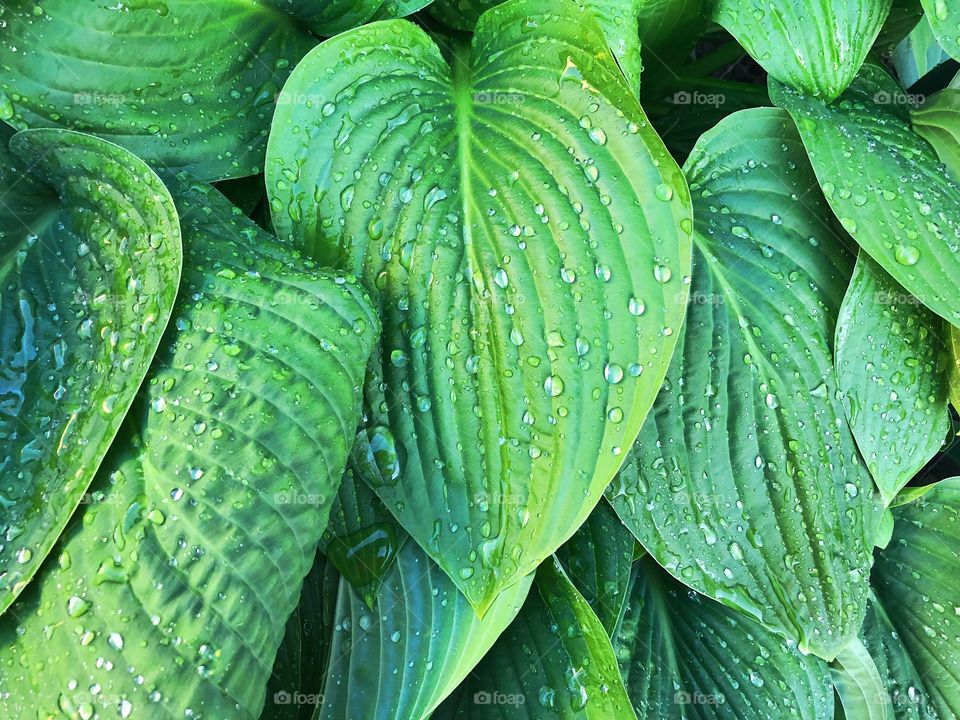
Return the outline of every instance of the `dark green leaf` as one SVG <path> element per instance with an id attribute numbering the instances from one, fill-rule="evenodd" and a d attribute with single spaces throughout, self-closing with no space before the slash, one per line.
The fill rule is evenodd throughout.
<path id="1" fill-rule="evenodd" d="M 5 610 L 33 577 L 85 495 L 145 376 L 173 310 L 182 259 L 179 223 L 173 201 L 160 180 L 145 164 L 121 148 L 87 135 L 61 130 L 40 130 L 17 134 L 8 152 L 5 137 L 0 139 L 0 375 L 0 612 Z"/>

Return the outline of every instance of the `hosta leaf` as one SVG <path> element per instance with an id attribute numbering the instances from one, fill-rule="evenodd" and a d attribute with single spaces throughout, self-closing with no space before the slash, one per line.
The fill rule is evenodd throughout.
<path id="1" fill-rule="evenodd" d="M 638 17 L 645 0 L 575 0 L 580 7 L 592 13 L 603 31 L 607 42 L 630 86 L 635 92 L 639 88 L 641 68 L 640 43 Z M 430 13 L 452 28 L 468 31 L 473 30 L 483 12 L 504 2 L 504 0 L 435 0 L 430 8 Z M 541 5 L 540 12 L 546 12 Z M 602 42 L 596 48 L 604 47 Z"/>
<path id="2" fill-rule="evenodd" d="M 960 60 L 960 9 L 950 0 L 921 0 L 927 18 L 942 47 L 955 59 Z"/>
<path id="3" fill-rule="evenodd" d="M 409 15 L 429 5 L 432 0 L 255 0 L 268 5 L 273 5 L 295 16 L 308 25 L 317 35 L 329 37 L 344 31 L 364 24 L 372 20 Z"/>
<path id="4" fill-rule="evenodd" d="M 349 462 L 331 511 L 329 523 L 321 541 L 321 548 L 345 579 L 359 591 L 369 606 L 373 606 L 380 585 L 395 559 L 400 547 L 409 536 L 397 525 L 390 513 L 363 478 L 376 471 L 375 440 L 372 444 L 367 430 L 363 429 L 357 436 Z"/>
<path id="5" fill-rule="evenodd" d="M 568 578 L 558 560 L 550 558 L 536 572 L 536 585 L 519 615 L 473 672 L 455 696 L 438 711 L 433 720 L 460 718 L 471 720 L 536 720 L 542 718 L 580 720 L 629 720 L 635 717 L 619 675 L 615 656 L 606 632 L 596 615 Z"/>
<path id="6" fill-rule="evenodd" d="M 839 388 L 844 395 L 851 427 L 861 452 L 886 504 L 890 501 L 940 449 L 951 427 L 948 402 L 945 344 L 942 320 L 921 305 L 864 253 L 859 258 L 837 322 L 836 361 Z"/>
<path id="7" fill-rule="evenodd" d="M 938 43 L 934 35 L 927 18 L 925 16 L 904 40 L 891 52 L 891 61 L 895 68 L 902 87 L 910 87 L 939 66 L 950 59 Z"/>
<path id="8" fill-rule="evenodd" d="M 26 131 L 14 138 L 8 152 L 6 132 L 0 139 L 0 508 L 0 612 L 6 609 L 34 575 L 83 498 L 145 376 L 171 314 L 181 270 L 180 228 L 172 199 L 158 177 L 145 164 L 121 148 L 87 135 L 59 130 Z"/>
<path id="9" fill-rule="evenodd" d="M 374 489 L 408 532 L 426 549 L 481 612 L 502 589 L 526 576 L 580 526 L 615 473 L 650 406 L 672 353 L 683 312 L 689 263 L 690 209 L 686 184 L 608 55 L 595 53 L 602 34 L 590 16 L 564 0 L 545 12 L 534 0 L 515 0 L 485 13 L 469 46 L 457 45 L 451 67 L 424 32 L 404 20 L 375 23 L 326 41 L 297 67 L 285 89 L 317 98 L 312 106 L 281 106 L 270 141 L 267 183 L 277 230 L 325 261 L 355 269 L 374 293 L 386 330 L 366 387 L 372 432 L 381 448 L 395 448 L 396 466 L 378 476 Z"/>
<path id="10" fill-rule="evenodd" d="M 922 106 L 911 113 L 912 126 L 915 132 L 931 144 L 954 181 L 960 181 L 960 90 L 947 88 L 926 99 Z"/>
<path id="11" fill-rule="evenodd" d="M 639 13 L 638 21 L 640 41 L 644 53 L 653 53 L 657 58 L 662 55 L 673 56 L 680 47 L 687 52 L 696 39 L 696 33 L 706 21 L 701 15 L 703 8 L 703 0 L 636 0 Z"/>
<path id="12" fill-rule="evenodd" d="M 641 720 L 680 720 L 684 718 L 736 718 L 740 720 L 783 720 L 793 718 L 832 720 L 834 705 L 830 674 L 826 664 L 813 656 L 801 654 L 796 647 L 746 617 L 679 584 L 647 556 L 634 567 L 628 609 L 613 639 L 621 671 L 637 717 Z"/>
<path id="13" fill-rule="evenodd" d="M 879 67 L 868 64 L 840 102 L 828 106 L 815 98 L 804 97 L 773 82 L 770 87 L 772 100 L 792 114 L 825 195 L 835 214 L 860 246 L 900 284 L 933 311 L 953 323 L 960 323 L 960 301 L 954 289 L 960 282 L 960 186 L 948 179 L 930 146 L 912 131 L 900 87 Z"/>
<path id="14" fill-rule="evenodd" d="M 143 394 L 126 424 L 125 439 L 98 477 L 81 521 L 62 539 L 58 565 L 50 563 L 0 622 L 0 699 L 4 717 L 116 717 L 191 717 L 249 719 L 259 717 L 270 669 L 314 555 L 345 461 L 359 411 L 363 368 L 376 335 L 377 324 L 358 284 L 323 273 L 255 228 L 214 191 L 196 187 L 179 202 L 186 251 L 183 286 L 174 317 Z"/>
<path id="15" fill-rule="evenodd" d="M 919 673 L 885 611 L 877 602 L 872 601 L 860 633 L 862 642 L 879 673 L 884 684 L 883 691 L 890 700 L 894 719 L 899 720 L 940 720 L 929 703 Z"/>
<path id="16" fill-rule="evenodd" d="M 948 377 L 949 385 L 949 392 L 951 403 L 955 409 L 960 410 L 960 329 L 950 325 L 949 348 L 951 360 Z"/>
<path id="17" fill-rule="evenodd" d="M 835 687 L 846 717 L 861 720 L 894 720 L 892 703 L 884 685 L 884 681 L 867 649 L 863 643 L 857 639 L 850 642 L 840 653 L 831 667 Z"/>
<path id="18" fill-rule="evenodd" d="M 288 620 L 284 637 L 277 654 L 267 688 L 265 706 L 259 720 L 311 720 L 320 701 L 330 650 L 329 642 L 332 636 L 340 578 L 335 568 L 323 555 L 318 553 L 313 566 L 304 580 L 298 606 Z"/>
<path id="19" fill-rule="evenodd" d="M 354 720 L 360 717 L 381 720 L 421 720 L 428 717 L 437 705 L 454 690 L 518 614 L 534 578 L 530 575 L 499 595 L 481 620 L 445 573 L 414 542 L 404 543 L 378 592 L 373 612 L 361 596 L 348 582 L 341 581 L 322 707 L 317 714 L 317 720 Z"/>
<path id="20" fill-rule="evenodd" d="M 908 687 L 906 701 L 902 697 L 899 705 L 919 705 L 918 710 L 931 710 L 934 717 L 951 718 L 960 715 L 960 646 L 957 642 L 960 631 L 956 578 L 960 569 L 960 477 L 941 482 L 913 502 L 893 509 L 896 519 L 894 535 L 887 548 L 879 552 L 872 579 L 876 594 L 880 619 L 895 630 L 906 656 L 897 653 L 896 643 L 888 642 L 888 652 L 895 655 L 895 661 L 908 670 L 911 664 L 923 684 L 915 689 L 912 698 Z"/>
<path id="21" fill-rule="evenodd" d="M 918 0 L 894 0 L 890 12 L 879 34 L 875 44 L 875 50 L 883 54 L 888 53 L 914 30 L 923 16 L 923 11 Z"/>
<path id="22" fill-rule="evenodd" d="M 636 543 L 633 537 L 607 502 L 602 500 L 576 533 L 555 554 L 577 589 L 592 608 L 608 634 L 612 634 L 625 607 Z"/>
<path id="23" fill-rule="evenodd" d="M 835 323 L 853 260 L 826 223 L 827 210 L 788 114 L 775 109 L 761 108 L 734 113 L 704 135 L 685 165 L 697 213 L 690 307 L 681 343 L 654 408 L 608 496 L 622 519 L 659 563 L 686 585 L 758 619 L 762 624 L 799 642 L 801 648 L 830 659 L 859 629 L 867 598 L 867 580 L 877 519 L 869 474 L 857 458 L 857 452 L 838 400 L 831 346 Z"/>
<path id="24" fill-rule="evenodd" d="M 170 0 L 124 4 L 67 0 L 45 0 L 42 4 L 18 2 L 0 8 L 3 32 L 0 44 L 0 118 L 18 128 L 59 126 L 89 132 L 119 143 L 154 166 L 188 171 L 195 177 L 211 180 L 255 174 L 261 169 L 274 98 L 293 65 L 316 42 L 288 16 L 259 0 Z"/>
<path id="25" fill-rule="evenodd" d="M 774 78 L 803 92 L 832 100 L 842 93 L 854 78 L 878 35 L 891 8 L 892 0 L 807 0 L 803 3 L 787 0 L 713 0 L 713 19 L 731 33 L 759 64 Z"/>

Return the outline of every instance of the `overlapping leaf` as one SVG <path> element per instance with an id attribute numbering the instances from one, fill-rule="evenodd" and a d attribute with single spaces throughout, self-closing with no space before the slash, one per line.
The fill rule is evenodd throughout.
<path id="1" fill-rule="evenodd" d="M 821 659 L 799 653 L 796 647 L 746 617 L 677 583 L 647 556 L 635 566 L 627 611 L 613 640 L 619 663 L 633 706 L 639 720 L 679 720 L 683 718 L 734 718 L 738 720 L 833 719 L 834 701 L 829 669 Z"/>
<path id="2" fill-rule="evenodd" d="M 541 565 L 536 574 L 536 584 L 521 612 L 454 697 L 437 712 L 433 719 L 462 718 L 473 720 L 535 720 L 539 718 L 558 718 L 574 720 L 634 719 L 626 690 L 619 677 L 615 656 L 606 631 L 586 600 L 581 596 L 556 559 L 552 558 Z"/>
<path id="3" fill-rule="evenodd" d="M 23 132 L 7 147 L 8 133 L 0 136 L 0 458 L 0 613 L 8 607 L 37 571 L 84 496 L 139 388 L 170 318 L 181 270 L 180 232 L 174 203 L 158 177 L 142 162 L 123 149 L 90 136 L 60 130 Z"/>
<path id="4" fill-rule="evenodd" d="M 428 717 L 441 701 L 454 690 L 518 614 L 534 578 L 528 576 L 499 595 L 481 620 L 454 584 L 416 543 L 403 544 L 377 593 L 374 610 L 370 609 L 360 593 L 348 582 L 341 580 L 322 703 L 316 720 L 354 720 L 359 717 L 381 720 L 421 720 Z"/>
<path id="5" fill-rule="evenodd" d="M 254 174 L 261 170 L 266 139 L 276 96 L 292 66 L 317 42 L 290 17 L 260 0 L 172 0 L 120 3 L 47 0 L 41 4 L 20 2 L 0 6 L 0 118 L 19 129 L 54 126 L 86 131 L 118 143 L 156 167 L 188 170 L 195 177 L 212 180 Z"/>
<path id="6" fill-rule="evenodd" d="M 868 64 L 840 101 L 828 105 L 772 82 L 770 90 L 774 102 L 792 113 L 827 201 L 848 232 L 867 253 L 902 286 L 940 316 L 953 323 L 960 323 L 960 299 L 954 289 L 960 282 L 960 186 L 949 178 L 928 144 L 910 129 L 908 109 L 902 90 L 880 67 Z"/>
<path id="7" fill-rule="evenodd" d="M 291 14 L 308 25 L 313 32 L 320 36 L 328 37 L 361 25 L 375 19 L 403 17 L 411 14 L 429 5 L 432 0 L 255 0 L 265 4 L 272 5 Z"/>
<path id="8" fill-rule="evenodd" d="M 838 400 L 831 345 L 836 321 L 853 259 L 827 224 L 827 210 L 788 114 L 763 108 L 734 113 L 703 137 L 685 165 L 697 214 L 691 304 L 678 350 L 656 404 L 608 496 L 620 516 L 655 559 L 683 583 L 744 613 L 799 643 L 801 648 L 829 659 L 856 634 L 866 608 L 868 575 L 877 519 L 870 476 L 862 465 Z"/>
<path id="9" fill-rule="evenodd" d="M 842 93 L 853 79 L 878 35 L 891 7 L 892 0 L 807 0 L 803 2 L 787 0 L 713 0 L 713 18 L 731 33 L 759 64 L 778 80 L 806 93 L 832 100 Z"/>
<path id="10" fill-rule="evenodd" d="M 942 47 L 955 59 L 960 60 L 960 9 L 950 0 L 921 0 L 927 18 Z"/>
<path id="11" fill-rule="evenodd" d="M 503 589 L 526 576 L 581 525 L 620 465 L 655 396 L 676 342 L 685 304 L 691 222 L 687 186 L 609 55 L 595 51 L 605 41 L 591 16 L 566 1 L 547 10 L 531 0 L 517 0 L 487 11 L 469 45 L 457 45 L 450 66 L 426 34 L 403 20 L 377 23 L 338 36 L 315 49 L 294 72 L 284 91 L 309 94 L 316 102 L 279 108 L 270 142 L 267 181 L 277 231 L 322 260 L 355 269 L 374 294 L 386 330 L 367 385 L 371 432 L 397 455 L 397 468 L 376 478 L 374 489 L 406 529 L 482 612 Z"/>
<path id="12" fill-rule="evenodd" d="M 942 320 L 921 305 L 866 255 L 861 253 L 842 305 L 837 325 L 836 360 L 839 388 L 843 392 L 850 424 L 861 452 L 886 504 L 890 501 L 941 448 L 951 426 L 948 403 L 946 343 Z"/>
<path id="13" fill-rule="evenodd" d="M 888 547 L 879 553 L 872 579 L 877 601 L 875 627 L 868 622 L 865 631 L 867 642 L 876 649 L 882 644 L 890 690 L 899 718 L 951 718 L 960 715 L 960 647 L 957 642 L 960 631 L 956 578 L 960 567 L 960 477 L 941 482 L 913 502 L 893 509 L 896 519 L 894 535 Z"/>
<path id="14" fill-rule="evenodd" d="M 288 618 L 295 607 L 344 466 L 359 411 L 363 368 L 376 336 L 377 322 L 357 283 L 325 274 L 242 219 L 215 191 L 195 187 L 179 203 L 186 253 L 184 284 L 172 323 L 147 384 L 78 524 L 62 538 L 58 564 L 50 563 L 0 622 L 0 706 L 4 717 L 170 716 L 251 719 L 260 716 L 266 682 Z"/>

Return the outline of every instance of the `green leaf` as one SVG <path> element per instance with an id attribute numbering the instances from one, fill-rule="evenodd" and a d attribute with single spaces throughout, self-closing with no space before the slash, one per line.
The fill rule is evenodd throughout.
<path id="1" fill-rule="evenodd" d="M 804 97 L 776 83 L 770 83 L 771 100 L 788 110 L 794 118 L 827 201 L 848 232 L 867 253 L 902 286 L 940 316 L 955 324 L 960 322 L 960 301 L 954 289 L 960 282 L 960 186 L 950 180 L 928 144 L 911 130 L 904 96 L 898 85 L 880 67 L 868 65 L 840 101 L 829 106 L 814 98 Z"/>
<path id="2" fill-rule="evenodd" d="M 863 644 L 882 680 L 882 691 L 892 704 L 892 716 L 898 720 L 941 720 L 929 704 L 922 680 L 902 641 L 883 608 L 874 600 L 870 604 L 860 636 Z M 856 719 L 861 715 L 850 714 Z"/>
<path id="3" fill-rule="evenodd" d="M 299 603 L 287 622 L 284 638 L 277 653 L 267 687 L 265 706 L 259 720 L 312 720 L 316 706 L 320 704 L 330 651 L 340 579 L 336 569 L 323 555 L 318 553 L 313 566 L 304 580 Z"/>
<path id="4" fill-rule="evenodd" d="M 609 47 L 627 80 L 630 87 L 636 92 L 640 86 L 641 56 L 639 17 L 646 0 L 574 0 L 578 6 L 591 13 L 599 24 L 606 38 Z M 452 28 L 465 31 L 474 30 L 481 15 L 489 9 L 501 4 L 506 0 L 435 0 L 430 7 L 431 14 Z M 537 12 L 546 13 L 545 7 L 541 6 Z M 605 43 L 598 43 L 595 48 L 602 48 Z M 564 2 L 558 6 L 563 9 Z"/>
<path id="5" fill-rule="evenodd" d="M 951 360 L 949 364 L 950 368 L 948 375 L 949 389 L 950 400 L 955 409 L 960 410 L 960 329 L 952 325 L 949 328 L 950 339 L 949 344 L 949 348 Z"/>
<path id="6" fill-rule="evenodd" d="M 846 717 L 867 720 L 894 720 L 893 707 L 882 678 L 868 650 L 858 638 L 848 644 L 839 654 L 831 669 L 837 691 Z"/>
<path id="7" fill-rule="evenodd" d="M 289 17 L 264 3 L 247 0 L 172 0 L 126 3 L 120 12 L 113 2 L 79 3 L 74 0 L 46 0 L 42 3 L 17 3 L 0 8 L 3 31 L 0 47 L 0 118 L 17 128 L 64 127 L 92 133 L 120 144 L 155 167 L 188 171 L 192 177 L 211 180 L 255 174 L 261 171 L 267 133 L 274 108 L 274 98 L 292 67 L 316 42 Z"/>
<path id="8" fill-rule="evenodd" d="M 356 282 L 326 274 L 261 232 L 214 191 L 197 186 L 179 200 L 185 250 L 183 285 L 174 318 L 143 392 L 108 463 L 99 474 L 81 520 L 62 540 L 58 564 L 50 563 L 0 622 L 0 684 L 5 715 L 12 717 L 156 716 L 252 719 L 259 716 L 270 669 L 314 555 L 345 461 L 359 411 L 363 368 L 376 337 L 377 321 Z"/>
<path id="9" fill-rule="evenodd" d="M 160 180 L 144 163 L 117 146 L 87 135 L 61 130 L 37 130 L 15 135 L 8 152 L 6 137 L 0 138 L 0 396 L 0 612 L 6 610 L 39 568 L 85 495 L 145 376 L 173 309 L 182 258 L 179 223 L 173 201 Z"/>
<path id="10" fill-rule="evenodd" d="M 927 18 L 942 47 L 955 59 L 960 60 L 960 9 L 951 0 L 921 0 Z"/>
<path id="11" fill-rule="evenodd" d="M 482 613 L 499 592 L 529 574 L 582 524 L 619 467 L 655 397 L 676 342 L 685 304 L 691 222 L 687 185 L 609 55 L 595 53 L 603 35 L 591 16 L 564 0 L 547 11 L 534 0 L 515 0 L 485 13 L 473 37 L 473 46 L 457 45 L 450 66 L 424 31 L 405 21 L 378 22 L 340 35 L 315 49 L 293 73 L 285 91 L 316 97 L 315 105 L 279 107 L 270 141 L 267 184 L 278 232 L 325 262 L 343 265 L 363 275 L 387 329 L 366 383 L 371 431 L 396 452 L 396 468 L 379 476 L 373 487 L 389 509 Z"/>
<path id="12" fill-rule="evenodd" d="M 840 95 L 855 77 L 878 35 L 891 8 L 892 0 L 808 0 L 804 2 L 789 0 L 713 0 L 713 19 L 729 31 L 758 63 L 774 78 L 810 95 L 820 96 L 829 101 Z"/>
<path id="13" fill-rule="evenodd" d="M 924 16 L 908 36 L 892 51 L 891 60 L 897 72 L 898 77 L 903 87 L 909 88 L 939 66 L 950 59 L 937 42 L 927 18 Z"/>
<path id="14" fill-rule="evenodd" d="M 262 3 L 275 6 L 297 17 L 319 36 L 329 37 L 376 19 L 393 18 L 409 15 L 429 5 L 432 0 L 256 0 Z"/>
<path id="15" fill-rule="evenodd" d="M 665 56 L 672 57 L 678 55 L 677 50 L 682 48 L 681 53 L 689 50 L 706 21 L 701 14 L 703 10 L 703 0 L 638 0 L 638 25 L 641 47 L 645 53 L 651 53 L 656 57 Z"/>
<path id="16" fill-rule="evenodd" d="M 691 590 L 673 579 L 648 557 L 637 563 L 631 584 L 629 607 L 613 639 L 622 675 L 639 720 L 679 720 L 683 718 L 735 718 L 739 720 L 758 720 L 796 718 L 832 720 L 834 703 L 830 674 L 825 662 L 799 652 L 794 643 L 789 643 L 744 616 Z"/>
<path id="17" fill-rule="evenodd" d="M 373 607 L 380 585 L 396 558 L 397 552 L 408 536 L 396 523 L 393 517 L 363 478 L 377 472 L 378 437 L 370 435 L 368 429 L 363 429 L 357 436 L 349 462 L 331 511 L 328 527 L 324 533 L 320 547 L 347 581 L 360 592 L 369 607 Z"/>
<path id="18" fill-rule="evenodd" d="M 481 659 L 517 615 L 533 583 L 532 574 L 499 595 L 481 620 L 453 583 L 416 543 L 404 543 L 377 594 L 375 611 L 371 612 L 361 595 L 349 583 L 341 581 L 322 707 L 315 720 L 350 720 L 375 717 L 379 720 L 425 719 Z"/>
<path id="19" fill-rule="evenodd" d="M 924 15 L 919 0 L 894 0 L 890 12 L 876 40 L 874 49 L 880 53 L 885 55 L 890 53 L 896 45 L 906 38 L 916 27 Z"/>
<path id="20" fill-rule="evenodd" d="M 830 342 L 853 260 L 826 223 L 827 210 L 788 114 L 775 109 L 761 108 L 734 113 L 704 135 L 685 165 L 695 206 L 693 280 L 688 315 L 678 349 L 656 404 L 608 496 L 626 525 L 660 564 L 685 584 L 755 618 L 765 626 L 797 641 L 802 649 L 829 659 L 855 635 L 866 609 L 868 572 L 879 513 L 874 501 L 870 476 L 862 465 L 838 399 Z"/>
<path id="21" fill-rule="evenodd" d="M 921 305 L 864 253 L 859 258 L 837 322 L 836 363 L 839 389 L 843 393 L 851 428 L 857 443 L 886 505 L 941 448 L 951 426 L 948 404 L 947 375 L 942 320 Z"/>
<path id="22" fill-rule="evenodd" d="M 585 522 L 569 541 L 559 548 L 556 555 L 577 589 L 591 607 L 606 630 L 611 636 L 626 605 L 634 553 L 636 543 L 633 536 L 622 523 L 607 501 L 601 500 Z"/>
<path id="23" fill-rule="evenodd" d="M 913 111 L 911 115 L 912 126 L 915 132 L 930 143 L 952 179 L 960 183 L 960 90 L 947 88 L 927 98 L 920 108 Z"/>
<path id="24" fill-rule="evenodd" d="M 960 572 L 960 478 L 952 478 L 939 483 L 912 503 L 895 508 L 896 523 L 893 539 L 885 550 L 879 552 L 872 579 L 876 594 L 878 621 L 893 628 L 900 642 L 889 639 L 887 651 L 901 668 L 914 670 L 921 682 L 911 698 L 908 689 L 906 698 L 894 692 L 895 704 L 913 706 L 925 711 L 928 704 L 934 718 L 952 718 L 960 714 L 960 647 L 957 642 L 960 631 L 960 614 L 957 610 L 956 578 Z M 902 669 L 894 677 L 904 677 Z M 902 642 L 902 652 L 896 648 Z"/>
<path id="25" fill-rule="evenodd" d="M 464 718 L 475 720 L 560 718 L 574 720 L 627 720 L 635 718 L 626 690 L 620 678 L 613 649 L 603 625 L 567 576 L 557 558 L 542 563 L 536 574 L 536 591 L 531 593 L 519 615 L 473 672 L 455 697 L 442 706 L 433 719 Z"/>

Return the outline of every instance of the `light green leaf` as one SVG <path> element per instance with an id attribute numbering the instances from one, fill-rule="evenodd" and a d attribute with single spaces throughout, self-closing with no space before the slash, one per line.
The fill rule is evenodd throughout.
<path id="1" fill-rule="evenodd" d="M 774 82 L 770 88 L 772 100 L 792 113 L 825 196 L 835 214 L 860 246 L 902 286 L 940 316 L 955 324 L 960 323 L 960 300 L 954 289 L 960 284 L 960 186 L 950 180 L 928 144 L 911 130 L 904 96 L 898 85 L 880 67 L 868 65 L 840 101 L 829 106 L 816 99 L 802 96 Z"/>
<path id="2" fill-rule="evenodd" d="M 640 40 L 638 17 L 646 0 L 574 0 L 581 8 L 591 13 L 600 25 L 609 46 L 630 86 L 635 92 L 639 89 L 641 69 Z M 501 4 L 506 0 L 435 0 L 430 8 L 430 13 L 449 26 L 459 30 L 472 31 L 477 25 L 480 16 L 490 8 Z M 545 13 L 550 6 L 541 5 L 538 12 Z M 599 43 L 596 48 L 604 47 L 604 43 Z"/>
<path id="3" fill-rule="evenodd" d="M 433 720 L 464 718 L 471 720 L 536 720 L 542 718 L 578 720 L 636 720 L 625 688 L 619 676 L 615 655 L 603 625 L 567 576 L 556 557 L 543 562 L 536 574 L 536 589 L 529 596 L 521 612 L 460 689 L 435 715 Z"/>
<path id="4" fill-rule="evenodd" d="M 608 633 L 612 634 L 625 608 L 630 581 L 634 552 L 636 543 L 634 537 L 622 523 L 608 502 L 601 500 L 585 522 L 569 541 L 559 548 L 556 554 L 574 585 L 591 607 Z"/>
<path id="5" fill-rule="evenodd" d="M 320 700 L 329 657 L 340 578 L 335 568 L 323 555 L 318 553 L 313 566 L 304 580 L 299 603 L 287 622 L 284 638 L 277 653 L 267 688 L 265 706 L 259 720 L 311 720 Z"/>
<path id="6" fill-rule="evenodd" d="M 952 405 L 960 412 L 960 329 L 952 325 L 949 328 L 950 333 L 949 348 L 951 359 L 948 377 L 949 387 L 949 393 Z"/>
<path id="7" fill-rule="evenodd" d="M 914 670 L 907 677 L 918 676 L 921 682 L 911 697 L 909 687 L 898 694 L 893 686 L 895 705 L 918 708 L 921 717 L 952 718 L 960 715 L 960 646 L 957 642 L 960 630 L 956 579 L 960 570 L 960 478 L 952 478 L 939 483 L 912 503 L 895 508 L 896 523 L 893 539 L 885 550 L 879 552 L 872 579 L 876 594 L 878 621 L 891 627 L 899 639 L 899 644 L 890 637 L 885 649 L 901 667 L 893 676 L 902 678 L 904 670 Z M 908 716 L 898 712 L 898 719 Z"/>
<path id="8" fill-rule="evenodd" d="M 758 63 L 774 78 L 810 95 L 820 96 L 829 101 L 840 95 L 855 77 L 879 33 L 892 5 L 892 0 L 807 0 L 801 3 L 790 0 L 713 0 L 713 19 L 729 31 Z"/>
<path id="9" fill-rule="evenodd" d="M 356 282 L 326 274 L 261 232 L 214 191 L 197 186 L 179 201 L 185 250 L 183 286 L 170 329 L 114 453 L 98 477 L 81 521 L 62 539 L 58 564 L 50 563 L 0 622 L 0 684 L 5 717 L 148 717 L 257 719 L 263 704 L 265 687 L 288 618 L 296 606 L 343 469 L 359 411 L 363 367 L 376 337 L 377 321 Z"/>
<path id="10" fill-rule="evenodd" d="M 955 59 L 960 60 L 960 10 L 952 0 L 921 0 L 927 18 L 942 47 Z"/>
<path id="11" fill-rule="evenodd" d="M 882 680 L 882 692 L 890 701 L 892 708 L 892 717 L 898 720 L 940 720 L 929 703 L 921 677 L 884 609 L 874 600 L 870 604 L 860 636 L 863 644 Z M 854 719 L 861 715 L 849 714 Z"/>
<path id="12" fill-rule="evenodd" d="M 609 55 L 595 53 L 603 35 L 591 16 L 564 0 L 547 11 L 534 0 L 516 0 L 487 11 L 469 45 L 457 45 L 450 66 L 424 31 L 402 20 L 375 23 L 330 39 L 310 54 L 292 74 L 285 91 L 316 97 L 315 105 L 280 107 L 270 141 L 267 181 L 277 231 L 324 261 L 354 269 L 374 295 L 386 330 L 367 383 L 370 428 L 384 447 L 394 447 L 397 467 L 379 475 L 374 488 L 388 508 L 482 613 L 500 591 L 526 576 L 582 524 L 621 464 L 659 388 L 678 335 L 686 299 L 691 221 L 687 185 Z"/>
<path id="13" fill-rule="evenodd" d="M 414 542 L 404 543 L 376 596 L 376 610 L 372 612 L 358 592 L 345 581 L 341 581 L 322 707 L 315 716 L 315 720 L 354 720 L 360 717 L 380 720 L 421 720 L 428 717 L 440 702 L 455 689 L 517 615 L 532 585 L 533 575 L 523 579 L 498 596 L 481 620 L 453 583 Z"/>
<path id="14" fill-rule="evenodd" d="M 848 644 L 838 655 L 831 668 L 837 692 L 844 710 L 845 717 L 861 720 L 893 720 L 894 714 L 891 699 L 885 688 L 884 682 L 868 650 L 858 638 Z"/>
<path id="15" fill-rule="evenodd" d="M 879 518 L 870 477 L 861 462 L 838 400 L 831 345 L 836 319 L 853 261 L 826 221 L 828 212 L 788 114 L 775 109 L 761 108 L 734 113 L 702 137 L 685 165 L 694 198 L 696 232 L 690 307 L 678 350 L 656 404 L 608 496 L 619 515 L 655 559 L 683 583 L 749 615 L 771 629 L 797 641 L 802 649 L 829 659 L 856 634 L 866 608 L 871 552 Z"/>
<path id="16" fill-rule="evenodd" d="M 903 87 L 909 88 L 940 65 L 951 59 L 939 45 L 926 16 L 925 15 L 906 38 L 900 42 L 891 54 L 891 61 L 896 69 L 899 80 Z"/>
<path id="17" fill-rule="evenodd" d="M 860 450 L 886 504 L 890 501 L 941 448 L 951 426 L 948 404 L 947 371 L 942 320 L 925 308 L 864 253 L 859 258 L 837 322 L 836 361 L 839 390 L 843 393 L 850 425 Z"/>
<path id="18" fill-rule="evenodd" d="M 832 720 L 834 703 L 830 674 L 826 664 L 814 656 L 802 655 L 795 646 L 747 618 L 681 585 L 648 557 L 635 565 L 628 608 L 614 638 L 614 645 L 631 702 L 640 720 L 722 719 L 753 720 L 785 720 L 789 718 Z"/>
<path id="19" fill-rule="evenodd" d="M 0 344 L 0 610 L 4 612 L 35 574 L 85 495 L 145 376 L 171 314 L 181 270 L 180 228 L 174 204 L 162 182 L 144 163 L 117 146 L 86 135 L 59 129 L 19 133 L 7 148 L 8 133 L 0 137 Z"/>
<path id="20" fill-rule="evenodd" d="M 46 0 L 42 3 L 13 3 L 0 8 L 3 30 L 0 45 L 0 118 L 19 129 L 55 126 L 90 132 L 122 145 L 154 166 L 187 171 L 194 177 L 211 180 L 259 173 L 275 97 L 290 70 L 315 41 L 288 16 L 257 0 L 174 0 L 128 3 L 119 10 L 116 3 Z"/>
<path id="21" fill-rule="evenodd" d="M 912 112 L 911 119 L 914 131 L 929 142 L 954 181 L 960 182 L 960 90 L 947 88 L 927 98 L 921 107 Z"/>

